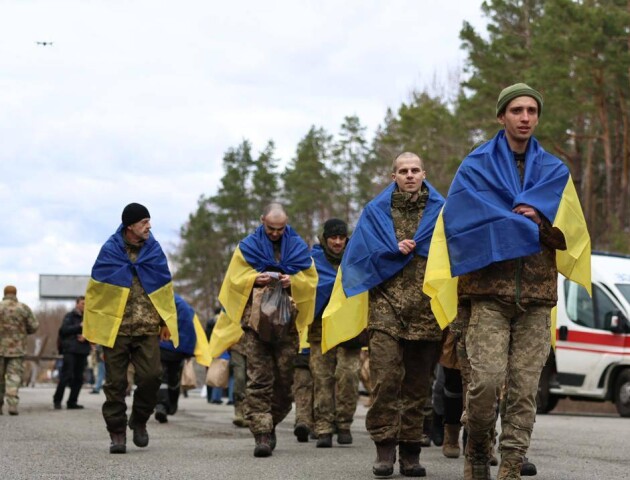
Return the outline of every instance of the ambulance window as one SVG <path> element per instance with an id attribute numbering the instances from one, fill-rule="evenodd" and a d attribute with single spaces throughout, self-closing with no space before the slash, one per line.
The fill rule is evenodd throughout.
<path id="1" fill-rule="evenodd" d="M 605 314 L 618 309 L 610 298 L 602 289 L 592 284 L 593 294 L 592 300 L 586 290 L 582 286 L 565 279 L 565 296 L 566 310 L 569 317 L 574 323 L 590 328 L 601 329 L 605 329 Z"/>
<path id="2" fill-rule="evenodd" d="M 630 302 L 630 284 L 616 284 L 616 286 L 628 302 Z"/>
<path id="3" fill-rule="evenodd" d="M 596 315 L 599 328 L 604 328 L 605 322 L 605 317 L 607 313 L 614 311 L 618 309 L 607 294 L 602 290 L 596 287 L 594 287 L 593 291 L 595 307 L 596 311 Z"/>
<path id="4" fill-rule="evenodd" d="M 593 303 L 585 288 L 575 283 L 565 279 L 565 298 L 567 314 L 572 321 L 580 325 L 592 328 L 596 328 L 595 321 L 595 317 L 593 313 Z"/>

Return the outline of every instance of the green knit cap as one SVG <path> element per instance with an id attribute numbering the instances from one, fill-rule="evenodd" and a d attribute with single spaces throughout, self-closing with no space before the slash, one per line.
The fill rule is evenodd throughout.
<path id="1" fill-rule="evenodd" d="M 540 93 L 524 83 L 518 83 L 503 89 L 499 95 L 496 108 L 496 113 L 497 117 L 504 112 L 508 104 L 514 99 L 521 96 L 528 96 L 536 100 L 538 107 L 538 116 L 541 116 L 542 112 L 543 102 L 542 96 Z"/>

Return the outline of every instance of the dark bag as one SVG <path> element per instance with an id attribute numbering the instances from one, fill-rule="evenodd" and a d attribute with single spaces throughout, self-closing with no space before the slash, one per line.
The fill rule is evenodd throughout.
<path id="1" fill-rule="evenodd" d="M 295 303 L 279 281 L 275 281 L 273 284 L 265 288 L 262 294 L 260 309 L 260 316 L 257 330 L 261 340 L 268 342 L 274 342 L 283 339 L 291 329 L 294 323 L 298 313 Z"/>

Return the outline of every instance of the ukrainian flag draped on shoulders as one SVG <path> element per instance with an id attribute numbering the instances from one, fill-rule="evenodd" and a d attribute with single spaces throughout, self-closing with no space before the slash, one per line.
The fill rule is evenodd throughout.
<path id="1" fill-rule="evenodd" d="M 330 301 L 323 314 L 322 329 L 322 351 L 324 352 L 343 342 L 355 337 L 367 326 L 368 314 L 368 291 L 392 277 L 404 268 L 411 259 L 411 255 L 403 255 L 399 250 L 391 210 L 392 195 L 396 189 L 396 183 L 392 183 L 366 205 L 345 250 L 340 267 L 338 271 Z M 414 254 L 426 257 L 429 251 L 429 246 L 434 226 L 445 199 L 426 180 L 422 183 L 429 189 L 429 198 L 417 230 L 413 239 L 416 243 Z"/>
<path id="2" fill-rule="evenodd" d="M 85 306 L 83 321 L 83 335 L 91 342 L 109 347 L 113 347 L 122 320 L 131 287 L 133 275 L 136 274 L 141 284 L 158 313 L 169 328 L 174 346 L 179 344 L 177 318 L 172 281 L 166 257 L 160 245 L 151 233 L 140 250 L 136 261 L 132 262 L 127 254 L 123 237 L 123 224 L 113 233 L 101 248 L 92 270 L 86 293 Z"/>
<path id="3" fill-rule="evenodd" d="M 276 261 L 272 243 L 261 224 L 255 231 L 240 242 L 233 255 L 224 279 L 219 295 L 222 311 L 214 328 L 210 343 L 211 354 L 213 358 L 220 356 L 223 352 L 238 341 L 242 335 L 241 318 L 258 274 L 267 271 L 278 271 L 291 275 L 291 294 L 299 312 L 296 321 L 301 336 L 313 319 L 317 281 L 317 273 L 307 245 L 291 227 L 287 226 L 281 239 L 281 261 Z"/>
<path id="4" fill-rule="evenodd" d="M 332 293 L 337 271 L 336 267 L 329 262 L 321 245 L 317 244 L 312 247 L 311 253 L 318 275 L 318 282 L 316 292 L 315 314 L 315 318 L 322 315 L 325 307 L 327 305 Z"/>
<path id="5" fill-rule="evenodd" d="M 179 338 L 179 344 L 176 348 L 171 340 L 160 341 L 160 348 L 193 356 L 200 365 L 209 366 L 211 359 L 209 351 L 209 346 L 205 332 L 195 311 L 180 295 L 175 294 L 175 303 L 177 311 L 177 318 Z"/>
<path id="6" fill-rule="evenodd" d="M 525 156 L 524 178 L 522 183 L 505 133 L 502 129 L 493 139 L 483 144 L 470 153 L 461 164 L 449 190 L 445 205 L 438 219 L 430 248 L 423 290 L 430 298 L 433 312 L 443 328 L 455 318 L 457 311 L 457 277 L 483 268 L 492 263 L 527 256 L 541 251 L 539 228 L 532 220 L 512 211 L 518 204 L 526 204 L 535 208 L 564 234 L 567 250 L 556 252 L 556 262 L 559 271 L 568 278 L 584 286 L 590 293 L 590 239 L 579 200 L 567 166 L 559 159 L 545 151 L 533 136 L 529 140 Z"/>

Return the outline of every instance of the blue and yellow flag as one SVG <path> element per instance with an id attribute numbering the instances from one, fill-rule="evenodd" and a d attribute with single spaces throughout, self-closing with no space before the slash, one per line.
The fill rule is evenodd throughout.
<path id="1" fill-rule="evenodd" d="M 317 243 L 311 250 L 311 256 L 314 261 L 318 276 L 318 281 L 316 293 L 315 318 L 322 315 L 325 308 L 331 296 L 337 272 L 337 268 L 330 263 L 325 254 L 323 247 Z"/>
<path id="2" fill-rule="evenodd" d="M 556 251 L 557 269 L 567 277 L 583 285 L 590 293 L 590 239 L 578 197 L 568 169 L 559 159 L 545 151 L 532 136 L 526 151 L 524 178 L 522 183 L 503 129 L 490 141 L 478 147 L 464 159 L 451 185 L 446 202 L 437 222 L 430 248 L 423 290 L 430 297 L 433 312 L 443 328 L 455 318 L 457 311 L 457 277 L 485 267 L 492 263 L 527 256 L 541 251 L 538 226 L 527 217 L 511 212 L 519 203 L 533 206 L 564 234 L 567 247 L 566 251 Z"/>
<path id="3" fill-rule="evenodd" d="M 256 231 L 240 242 L 233 255 L 224 279 L 219 296 L 222 309 L 210 340 L 211 357 L 216 358 L 242 337 L 241 318 L 258 274 L 267 271 L 276 271 L 291 275 L 291 294 L 299 312 L 296 323 L 301 340 L 305 337 L 306 328 L 313 320 L 317 279 L 317 273 L 307 245 L 290 226 L 286 227 L 281 240 L 281 260 L 276 262 L 272 245 L 261 224 Z"/>
<path id="4" fill-rule="evenodd" d="M 134 273 L 138 276 L 139 281 L 159 314 L 170 330 L 173 343 L 178 346 L 177 316 L 172 281 L 166 257 L 160 245 L 151 234 L 141 249 L 136 262 L 131 262 L 126 251 L 123 236 L 123 227 L 121 224 L 114 234 L 103 245 L 93 267 L 86 294 L 83 322 L 83 335 L 91 342 L 109 347 L 113 346 L 122 320 Z"/>
<path id="5" fill-rule="evenodd" d="M 322 351 L 326 351 L 338 344 L 355 337 L 367 326 L 368 312 L 368 291 L 392 277 L 404 268 L 411 259 L 411 255 L 403 255 L 399 250 L 391 212 L 391 199 L 397 185 L 393 182 L 375 198 L 365 206 L 353 234 L 348 243 L 335 282 L 330 301 L 323 314 Z M 443 197 L 426 181 L 424 182 L 429 192 L 429 198 L 417 230 L 413 238 L 416 243 L 414 254 L 426 257 L 436 220 L 444 201 Z"/>
<path id="6" fill-rule="evenodd" d="M 179 344 L 176 348 L 171 340 L 161 341 L 160 348 L 176 352 L 180 352 L 190 356 L 194 355 L 198 364 L 205 366 L 209 366 L 211 360 L 208 341 L 204 330 L 197 315 L 192 307 L 179 295 L 175 293 L 175 301 L 177 312 L 177 316 L 179 340 Z"/>

